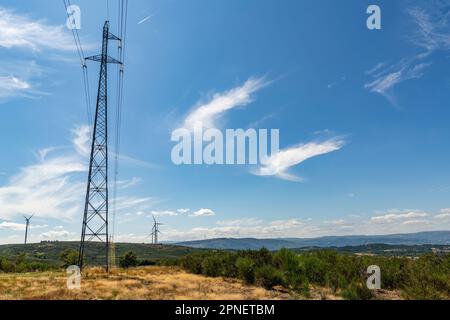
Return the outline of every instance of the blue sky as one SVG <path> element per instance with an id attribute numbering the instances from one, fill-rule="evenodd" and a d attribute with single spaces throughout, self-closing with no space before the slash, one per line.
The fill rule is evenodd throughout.
<path id="1" fill-rule="evenodd" d="M 171 241 L 223 237 L 311 237 L 325 235 L 398 233 L 450 229 L 450 162 L 449 125 L 450 78 L 445 70 L 450 67 L 450 7 L 443 1 L 282 1 L 174 1 L 133 1 L 129 9 L 121 154 L 116 222 L 116 241 L 144 241 L 151 230 L 152 212 L 164 223 L 162 240 Z M 86 177 L 88 134 L 80 65 L 70 33 L 65 27 L 65 11 L 61 0 L 22 1 L 2 0 L 0 7 L 0 216 L 0 243 L 22 242 L 25 214 L 35 213 L 31 231 L 31 241 L 79 239 Z M 218 129 L 255 127 L 280 130 L 280 147 L 288 164 L 266 176 L 255 175 L 250 166 L 174 166 L 170 157 L 174 143 L 169 140 L 172 132 L 203 107 L 217 106 L 221 98 L 227 98 L 227 111 L 214 113 L 213 122 Z M 107 16 L 106 1 L 71 1 L 81 7 L 81 38 L 86 55 L 98 54 L 102 25 Z M 379 4 L 382 14 L 382 30 L 368 30 L 366 9 L 371 4 Z M 89 63 L 91 93 L 96 91 L 98 65 Z M 111 31 L 117 30 L 117 1 L 110 0 Z M 114 97 L 115 66 L 111 66 L 110 91 Z M 244 101 L 232 97 L 237 90 L 245 96 Z M 249 87 L 249 80 L 261 84 Z M 113 98 L 109 107 L 114 110 Z"/>

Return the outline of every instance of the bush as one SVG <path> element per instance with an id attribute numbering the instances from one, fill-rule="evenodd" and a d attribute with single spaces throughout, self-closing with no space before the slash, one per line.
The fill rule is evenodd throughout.
<path id="1" fill-rule="evenodd" d="M 204 258 L 202 264 L 201 263 L 202 269 L 202 273 L 207 276 L 213 277 L 217 277 L 222 275 L 222 264 L 220 258 L 216 255 L 218 254 L 213 254 L 215 255 L 208 256 Z"/>
<path id="2" fill-rule="evenodd" d="M 156 261 L 150 260 L 144 259 L 146 260 L 143 260 L 138 263 L 140 267 L 141 266 L 154 266 L 158 264 Z"/>
<path id="3" fill-rule="evenodd" d="M 125 268 L 129 268 L 138 266 L 139 263 L 138 262 L 137 256 L 131 251 L 127 253 L 124 256 L 120 257 L 120 262 L 119 260 L 120 267 Z"/>
<path id="4" fill-rule="evenodd" d="M 247 284 L 254 284 L 256 276 L 255 275 L 255 269 L 253 261 L 249 258 L 243 257 L 236 259 L 236 266 L 239 277 L 240 278 L 244 280 Z"/>
<path id="5" fill-rule="evenodd" d="M 366 287 L 367 275 L 366 271 L 368 266 L 373 265 L 379 266 L 381 270 L 381 288 L 389 290 L 400 290 L 404 298 L 415 299 L 448 299 L 450 295 L 450 255 L 431 254 L 422 256 L 418 259 L 377 256 L 357 256 L 341 254 L 331 250 L 297 253 L 291 250 L 284 249 L 274 253 L 264 249 L 257 251 L 241 251 L 237 252 L 219 251 L 210 251 L 188 255 L 179 260 L 178 264 L 190 272 L 210 276 L 222 276 L 242 279 L 247 283 L 258 283 L 268 289 L 280 285 L 305 295 L 309 294 L 310 285 L 330 288 L 336 293 L 340 293 L 346 299 L 372 299 L 375 294 Z"/>
<path id="6" fill-rule="evenodd" d="M 279 285 L 283 286 L 285 283 L 283 275 L 283 273 L 275 268 L 269 265 L 265 265 L 257 269 L 256 272 L 257 281 L 265 288 L 270 290 Z"/>
<path id="7" fill-rule="evenodd" d="M 197 274 L 202 274 L 202 255 L 198 254 L 191 254 L 193 255 L 188 255 L 182 258 L 180 264 L 182 267 L 192 273 Z"/>
<path id="8" fill-rule="evenodd" d="M 72 249 L 67 249 L 60 254 L 60 259 L 62 263 L 62 267 L 65 268 L 66 268 L 73 265 L 77 265 L 78 263 L 78 252 Z"/>

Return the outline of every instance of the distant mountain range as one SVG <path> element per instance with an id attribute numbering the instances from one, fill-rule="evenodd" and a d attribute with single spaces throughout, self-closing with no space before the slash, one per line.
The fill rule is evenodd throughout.
<path id="1" fill-rule="evenodd" d="M 256 250 L 264 247 L 270 250 L 278 250 L 284 248 L 301 248 L 316 247 L 321 248 L 334 247 L 338 248 L 352 246 L 359 246 L 373 244 L 402 245 L 450 245 L 450 231 L 439 231 L 435 232 L 426 232 L 406 234 L 381 235 L 377 236 L 332 236 L 309 239 L 305 238 L 260 239 L 248 238 L 237 239 L 233 238 L 221 238 L 205 240 L 192 241 L 177 243 L 177 245 L 194 248 L 215 249 L 221 249 L 240 250 L 251 249 Z"/>

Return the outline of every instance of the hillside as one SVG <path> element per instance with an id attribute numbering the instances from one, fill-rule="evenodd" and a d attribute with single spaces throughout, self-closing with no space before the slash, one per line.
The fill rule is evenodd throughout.
<path id="1" fill-rule="evenodd" d="M 79 242 L 42 242 L 37 244 L 17 245 L 0 245 L 0 257 L 14 257 L 20 254 L 25 253 L 32 260 L 45 262 L 51 265 L 59 265 L 60 261 L 59 257 L 60 253 L 67 249 L 78 250 L 79 246 Z M 170 259 L 175 258 L 198 251 L 198 249 L 185 247 L 174 245 L 158 245 L 142 244 L 120 243 L 116 243 L 116 256 L 119 257 L 123 255 L 127 252 L 132 251 L 138 256 L 140 260 L 147 260 Z M 88 243 L 85 250 L 88 256 L 91 252 L 97 252 L 99 251 L 97 243 Z"/>
<path id="2" fill-rule="evenodd" d="M 238 250 L 249 249 L 256 250 L 264 247 L 270 250 L 278 250 L 284 248 L 305 248 L 312 247 L 325 248 L 334 247 L 338 248 L 360 246 L 372 244 L 401 245 L 415 246 L 416 245 L 450 245 L 450 231 L 439 231 L 437 232 L 427 232 L 408 234 L 380 235 L 378 236 L 344 236 L 324 237 L 308 239 L 298 238 L 274 239 L 259 239 L 247 238 L 243 239 L 223 238 L 184 242 L 178 243 L 178 245 L 195 248 L 216 249 L 225 249 Z"/>

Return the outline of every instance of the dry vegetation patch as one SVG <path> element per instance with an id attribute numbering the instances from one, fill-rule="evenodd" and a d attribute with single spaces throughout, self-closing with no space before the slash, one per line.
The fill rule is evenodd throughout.
<path id="1" fill-rule="evenodd" d="M 211 300 L 263 300 L 290 299 L 297 298 L 284 292 L 270 291 L 259 287 L 247 285 L 238 280 L 219 278 L 209 278 L 204 276 L 190 274 L 178 268 L 168 267 L 144 267 L 126 270 L 120 269 L 114 270 L 108 275 L 101 268 L 87 269 L 83 275 L 82 286 L 80 290 L 68 290 L 66 285 L 67 277 L 64 272 L 52 272 L 17 274 L 0 274 L 0 299 L 51 300 L 98 300 L 182 300 L 186 299 Z"/>

